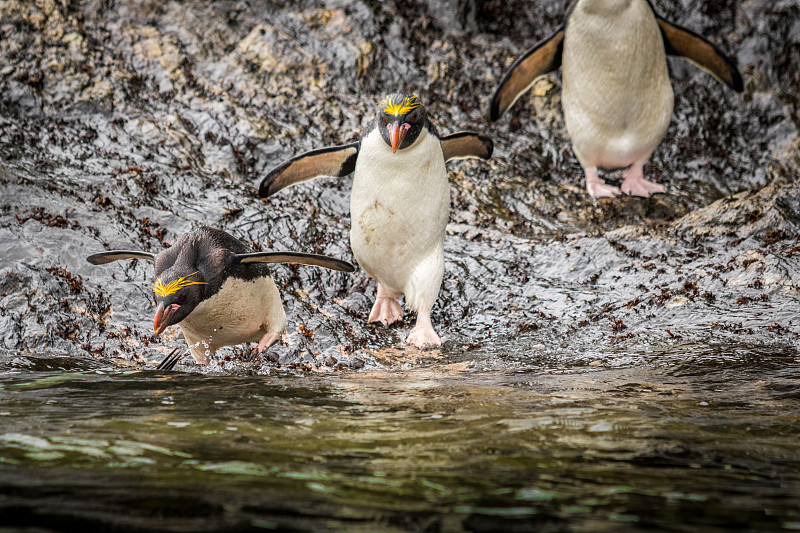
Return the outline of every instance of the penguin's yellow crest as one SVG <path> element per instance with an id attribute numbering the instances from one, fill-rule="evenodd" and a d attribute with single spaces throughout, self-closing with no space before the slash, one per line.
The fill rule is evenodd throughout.
<path id="1" fill-rule="evenodd" d="M 416 96 L 405 97 L 401 100 L 397 101 L 392 96 L 388 96 L 379 103 L 386 113 L 396 116 L 405 115 L 414 109 L 423 105 L 422 103 L 418 102 Z"/>
<path id="2" fill-rule="evenodd" d="M 188 280 L 187 279 L 200 271 L 197 271 L 187 276 L 176 279 L 169 283 L 164 284 L 160 277 L 158 278 L 152 287 L 156 295 L 163 297 L 170 295 L 187 286 L 198 284 L 208 284 L 205 282 L 201 282 Z"/>

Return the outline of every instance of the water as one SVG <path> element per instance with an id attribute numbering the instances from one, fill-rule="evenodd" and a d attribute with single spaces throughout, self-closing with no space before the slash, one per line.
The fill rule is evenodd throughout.
<path id="1" fill-rule="evenodd" d="M 745 345 L 725 344 L 705 347 L 689 346 L 646 356 L 643 364 L 613 368 L 602 365 L 533 366 L 505 371 L 475 370 L 460 362 L 414 369 L 328 374 L 215 375 L 76 368 L 64 370 L 65 360 L 35 359 L 42 371 L 5 371 L 0 390 L 0 515 L 1 523 L 45 530 L 76 529 L 234 531 L 256 529 L 343 531 L 724 531 L 733 530 L 774 531 L 800 529 L 800 354 L 794 350 L 764 352 Z"/>
<path id="2" fill-rule="evenodd" d="M 585 193 L 561 114 L 559 74 L 550 76 L 498 123 L 487 123 L 486 102 L 510 61 L 561 23 L 563 1 L 404 2 L 306 0 L 302 3 L 89 1 L 54 4 L 7 0 L 0 7 L 0 249 L 0 530 L 231 531 L 257 529 L 356 531 L 771 531 L 800 529 L 800 442 L 798 438 L 800 247 L 798 8 L 796 0 L 654 0 L 659 14 L 706 35 L 737 59 L 747 85 L 741 97 L 680 60 L 669 60 L 676 100 L 673 122 L 645 172 L 671 192 L 649 199 L 621 198 L 593 202 Z M 199 224 L 216 226 L 253 245 L 328 254 L 348 260 L 349 180 L 317 180 L 261 202 L 253 188 L 270 168 L 301 151 L 358 139 L 384 92 L 401 88 L 418 93 L 442 134 L 470 128 L 493 136 L 497 148 L 491 161 L 450 164 L 452 200 L 443 286 L 432 318 L 446 345 L 423 354 L 399 348 L 414 320 L 387 329 L 365 323 L 375 293 L 364 272 L 344 274 L 274 267 L 290 324 L 286 342 L 265 359 L 243 362 L 244 347 L 223 349 L 209 369 L 185 361 L 169 374 L 151 368 L 184 339 L 152 335 L 152 266 L 139 263 L 92 267 L 85 255 L 113 247 L 159 251 Z"/>

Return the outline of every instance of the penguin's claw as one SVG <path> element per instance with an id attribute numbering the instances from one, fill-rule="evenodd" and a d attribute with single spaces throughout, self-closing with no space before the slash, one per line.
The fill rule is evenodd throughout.
<path id="1" fill-rule="evenodd" d="M 394 298 L 387 296 L 378 296 L 376 299 L 368 318 L 368 322 L 380 322 L 387 326 L 403 319 L 403 309 L 399 302 Z"/>
<path id="2" fill-rule="evenodd" d="M 197 365 L 205 366 L 209 364 L 211 360 L 210 356 L 212 355 L 210 348 L 206 343 L 205 347 L 201 341 L 193 341 L 192 339 L 186 338 L 187 342 L 189 345 L 189 351 Z"/>
<path id="3" fill-rule="evenodd" d="M 584 169 L 585 173 L 586 188 L 589 194 L 592 198 L 611 197 L 619 196 L 621 193 L 619 188 L 605 184 L 605 181 L 600 178 L 599 179 L 597 167 L 589 167 Z"/>
<path id="4" fill-rule="evenodd" d="M 423 348 L 427 346 L 439 346 L 443 343 L 437 333 L 435 332 L 430 324 L 417 324 L 411 331 L 406 341 L 407 345 L 415 346 L 419 348 Z"/>
<path id="5" fill-rule="evenodd" d="M 410 333 L 406 341 L 406 345 L 412 345 L 421 348 L 428 346 L 440 346 L 442 342 L 439 336 L 433 329 L 430 316 L 430 310 L 419 311 L 416 324 Z"/>
<path id="6" fill-rule="evenodd" d="M 628 170 L 623 173 L 624 180 L 620 188 L 624 194 L 632 196 L 637 196 L 646 198 L 656 193 L 666 193 L 666 187 L 662 185 L 654 183 L 644 179 L 643 174 L 643 165 L 638 163 L 631 166 Z"/>
<path id="7" fill-rule="evenodd" d="M 259 342 L 257 348 L 257 352 L 261 353 L 274 344 L 281 338 L 281 334 L 276 332 L 270 332 L 265 334 Z"/>
<path id="8" fill-rule="evenodd" d="M 192 356 L 193 355 L 196 364 L 202 366 L 206 366 L 210 364 L 211 359 L 208 357 L 200 356 L 196 356 L 193 352 Z"/>
<path id="9" fill-rule="evenodd" d="M 596 182 L 587 182 L 587 191 L 592 198 L 615 197 L 620 196 L 621 194 L 620 188 L 614 186 L 606 185 L 602 179 Z"/>
<path id="10" fill-rule="evenodd" d="M 666 187 L 662 185 L 646 180 L 642 177 L 633 177 L 625 179 L 621 186 L 622 193 L 632 196 L 637 196 L 646 198 L 657 193 L 666 193 Z"/>

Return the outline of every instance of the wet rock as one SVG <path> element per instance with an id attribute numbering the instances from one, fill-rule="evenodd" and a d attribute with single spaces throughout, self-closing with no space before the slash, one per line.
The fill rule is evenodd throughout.
<path id="1" fill-rule="evenodd" d="M 6 89 L 4 97 L 8 104 L 16 109 L 21 116 L 38 116 L 41 112 L 41 99 L 33 88 L 28 85 L 14 81 L 10 81 Z"/>
<path id="2" fill-rule="evenodd" d="M 352 358 L 349 362 L 349 367 L 353 369 L 360 369 L 364 367 L 365 366 L 365 362 L 363 359 L 359 358 Z"/>
<path id="3" fill-rule="evenodd" d="M 474 31 L 477 27 L 476 21 L 477 9 L 477 0 L 427 0 L 428 11 L 442 28 L 454 33 L 462 33 L 468 31 Z"/>
<path id="4" fill-rule="evenodd" d="M 670 60 L 676 99 L 674 122 L 645 171 L 672 193 L 649 199 L 621 198 L 594 202 L 588 197 L 564 127 L 558 73 L 544 78 L 499 123 L 487 124 L 486 103 L 510 61 L 560 24 L 564 3 L 471 1 L 413 2 L 397 6 L 346 0 L 333 6 L 314 0 L 297 5 L 237 2 L 9 2 L 0 10 L 0 208 L 0 318 L 6 355 L 50 349 L 79 358 L 153 360 L 156 345 L 180 346 L 183 340 L 150 335 L 152 266 L 138 262 L 101 267 L 87 265 L 85 255 L 113 247 L 158 251 L 200 223 L 220 227 L 256 247 L 324 253 L 349 260 L 349 179 L 318 180 L 259 201 L 254 187 L 269 168 L 302 151 L 358 138 L 386 90 L 402 88 L 417 92 L 442 133 L 471 128 L 490 133 L 498 149 L 489 163 L 468 161 L 450 164 L 453 207 L 446 242 L 446 272 L 433 320 L 447 344 L 437 356 L 453 364 L 476 359 L 484 369 L 533 361 L 624 364 L 603 351 L 707 339 L 713 323 L 739 326 L 713 329 L 713 335 L 751 335 L 761 343 L 797 343 L 798 327 L 791 312 L 798 291 L 798 137 L 800 101 L 798 7 L 790 1 L 655 2 L 663 16 L 702 32 L 737 56 L 748 86 L 743 97 L 733 94 L 706 74 L 678 60 Z M 290 318 L 289 341 L 269 354 L 260 371 L 313 358 L 383 366 L 371 354 L 401 344 L 413 321 L 389 329 L 365 323 L 375 291 L 362 270 L 353 275 L 278 265 L 273 270 Z M 77 293 L 63 270 L 83 285 Z"/>
<path id="5" fill-rule="evenodd" d="M 800 235 L 800 184 L 783 182 L 773 184 L 756 191 L 746 191 L 720 200 L 703 209 L 699 209 L 675 222 L 669 228 L 673 235 L 679 235 L 685 239 L 707 238 L 725 236 L 735 236 L 741 239 L 754 236 L 766 237 L 768 233 L 779 232 L 785 235 Z"/>

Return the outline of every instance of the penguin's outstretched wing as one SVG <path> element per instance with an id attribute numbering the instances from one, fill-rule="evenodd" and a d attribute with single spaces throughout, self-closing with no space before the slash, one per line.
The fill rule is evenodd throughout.
<path id="1" fill-rule="evenodd" d="M 142 251 L 114 250 L 95 254 L 86 257 L 88 262 L 95 265 L 100 265 L 122 260 L 135 259 L 140 259 L 155 262 L 156 254 Z"/>
<path id="2" fill-rule="evenodd" d="M 322 255 L 288 251 L 286 252 L 260 252 L 241 254 L 233 254 L 232 258 L 234 262 L 238 262 L 243 264 L 250 263 L 293 263 L 320 267 L 345 272 L 351 272 L 355 271 L 355 267 L 348 262 Z"/>
<path id="3" fill-rule="evenodd" d="M 515 60 L 503 77 L 492 98 L 490 106 L 490 117 L 492 121 L 499 119 L 501 115 L 515 103 L 517 99 L 529 89 L 539 77 L 560 67 L 562 60 L 564 25 L 562 25 L 551 35 L 538 43 Z"/>
<path id="4" fill-rule="evenodd" d="M 472 132 L 465 131 L 448 135 L 440 139 L 442 149 L 445 161 L 455 159 L 474 158 L 489 159 L 493 151 L 493 141 L 487 136 Z"/>
<path id="5" fill-rule="evenodd" d="M 742 77 L 733 61 L 724 54 L 711 43 L 699 35 L 687 29 L 671 23 L 658 16 L 657 21 L 662 33 L 666 54 L 674 56 L 678 56 L 688 60 L 707 72 L 737 92 L 742 92 L 744 88 Z"/>
<path id="6" fill-rule="evenodd" d="M 259 197 L 268 197 L 284 188 L 322 176 L 330 176 L 343 177 L 353 172 L 361 142 L 356 142 L 348 144 L 324 148 L 310 151 L 288 160 L 272 170 L 262 181 L 259 188 Z"/>

